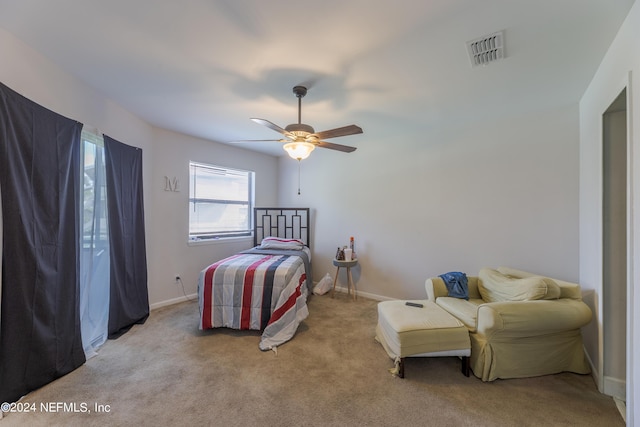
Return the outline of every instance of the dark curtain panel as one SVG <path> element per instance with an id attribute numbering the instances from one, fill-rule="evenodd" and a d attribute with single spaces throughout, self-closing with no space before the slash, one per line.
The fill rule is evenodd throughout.
<path id="1" fill-rule="evenodd" d="M 143 197 L 142 166 L 142 149 L 123 144 L 104 134 L 110 251 L 110 300 L 108 330 L 109 338 L 117 338 L 137 323 L 144 323 L 149 314 Z"/>
<path id="2" fill-rule="evenodd" d="M 61 116 L 23 97 L 0 83 L 0 184 L 2 199 L 3 237 L 2 276 L 2 303 L 0 321 L 0 402 L 14 402 L 24 395 L 74 370 L 85 362 L 80 330 L 78 264 L 79 245 L 78 232 L 79 204 L 78 199 L 80 166 L 79 161 L 80 136 L 82 124 Z"/>

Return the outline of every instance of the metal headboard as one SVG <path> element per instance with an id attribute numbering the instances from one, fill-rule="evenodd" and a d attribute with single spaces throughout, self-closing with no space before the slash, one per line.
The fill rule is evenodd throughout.
<path id="1" fill-rule="evenodd" d="M 308 246 L 310 246 L 310 225 L 309 208 L 269 208 L 262 207 L 258 208 L 254 208 L 254 246 L 259 245 L 263 238 L 271 236 L 291 239 L 293 238 L 302 240 Z"/>

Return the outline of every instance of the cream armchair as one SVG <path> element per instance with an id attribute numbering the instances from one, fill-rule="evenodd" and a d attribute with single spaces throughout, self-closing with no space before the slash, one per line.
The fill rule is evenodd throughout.
<path id="1" fill-rule="evenodd" d="M 496 270 L 482 269 L 478 276 L 468 276 L 469 300 L 449 297 L 445 282 L 439 277 L 427 279 L 425 285 L 428 298 L 460 320 L 469 330 L 471 342 L 470 366 L 475 375 L 485 381 L 492 381 L 499 378 L 516 378 L 536 376 L 568 371 L 583 374 L 590 373 L 590 368 L 585 356 L 580 328 L 590 322 L 592 314 L 588 306 L 582 301 L 580 288 L 577 284 L 539 276 L 515 269 L 501 267 Z"/>

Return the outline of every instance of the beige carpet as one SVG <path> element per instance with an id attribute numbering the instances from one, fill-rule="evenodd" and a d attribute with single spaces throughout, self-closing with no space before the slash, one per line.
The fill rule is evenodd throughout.
<path id="1" fill-rule="evenodd" d="M 145 325 L 134 327 L 128 334 L 105 344 L 98 355 L 76 371 L 26 396 L 21 403 L 36 406 L 36 412 L 4 414 L 0 427 L 18 425 L 41 426 L 133 425 L 192 426 L 533 426 L 624 426 L 613 400 L 597 392 L 591 376 L 566 373 L 529 379 L 506 380 L 484 383 L 473 376 L 463 377 L 458 358 L 418 358 L 406 360 L 406 379 L 400 379 L 389 374 L 392 362 L 374 338 L 377 302 L 363 299 L 353 302 L 344 294 L 337 294 L 334 300 L 328 295 L 312 297 L 309 304 L 310 316 L 299 328 L 296 336 L 278 349 L 278 353 L 258 350 L 259 334 L 222 329 L 204 332 L 197 330 L 198 313 L 197 302 L 187 302 L 154 311 Z M 58 413 L 44 413 L 42 404 L 59 409 Z M 63 404 L 80 411 L 85 408 L 91 412 L 66 412 Z M 102 405 L 103 412 L 95 412 L 95 404 Z"/>

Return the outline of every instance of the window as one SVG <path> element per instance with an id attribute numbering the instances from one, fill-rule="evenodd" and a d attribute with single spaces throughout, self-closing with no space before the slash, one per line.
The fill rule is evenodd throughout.
<path id="1" fill-rule="evenodd" d="M 237 170 L 194 162 L 190 162 L 189 199 L 189 240 L 210 239 L 243 236 L 250 236 L 252 231 L 251 216 L 253 205 L 254 172 Z"/>
<path id="2" fill-rule="evenodd" d="M 105 244 L 108 240 L 107 214 L 106 207 L 106 192 L 104 154 L 104 144 L 102 136 L 93 131 L 83 128 L 81 137 L 82 141 L 82 149 L 83 191 L 82 196 L 83 248 L 91 247 L 105 249 Z"/>
<path id="3" fill-rule="evenodd" d="M 104 158 L 105 154 L 103 136 L 99 135 L 97 130 L 90 130 L 85 128 L 81 131 L 82 149 L 81 164 L 83 176 L 81 183 L 82 188 L 81 197 L 82 216 L 80 272 L 80 296 L 81 330 L 84 350 L 87 358 L 92 357 L 100 346 L 106 341 L 108 333 L 108 325 L 110 290 L 110 262 L 107 208 L 107 202 Z"/>

